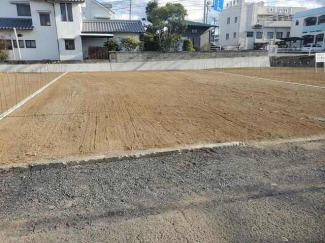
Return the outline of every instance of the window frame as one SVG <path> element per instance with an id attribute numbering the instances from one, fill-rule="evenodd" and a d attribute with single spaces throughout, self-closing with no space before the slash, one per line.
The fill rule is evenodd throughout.
<path id="1" fill-rule="evenodd" d="M 318 25 L 325 24 L 325 15 L 322 15 L 318 17 Z"/>
<path id="2" fill-rule="evenodd" d="M 274 39 L 274 32 L 267 32 L 267 39 L 269 40 Z M 271 36 L 268 34 L 273 34 Z"/>
<path id="3" fill-rule="evenodd" d="M 253 38 L 254 36 L 254 31 L 247 31 L 246 37 L 249 38 Z M 249 34 L 250 32 L 250 36 Z"/>
<path id="4" fill-rule="evenodd" d="M 65 50 L 66 50 L 70 51 L 75 50 L 75 40 L 73 39 L 64 39 L 65 43 Z M 71 48 L 69 48 L 69 44 L 66 43 L 69 41 L 73 41 L 73 47 Z"/>
<path id="5" fill-rule="evenodd" d="M 283 38 L 283 32 L 276 32 L 276 39 L 280 39 Z M 281 34 L 281 37 L 278 36 L 278 34 Z"/>
<path id="6" fill-rule="evenodd" d="M 229 40 L 229 33 L 227 33 L 226 36 L 226 40 Z"/>
<path id="7" fill-rule="evenodd" d="M 309 18 L 305 18 L 304 21 L 304 26 L 314 26 L 318 24 L 318 18 L 316 17 L 307 17 Z"/>
<path id="8" fill-rule="evenodd" d="M 36 44 L 36 40 L 25 40 L 25 44 L 26 48 L 33 49 L 37 48 Z M 28 43 L 34 43 L 35 45 L 34 46 L 32 45 L 26 44 Z"/>
<path id="9" fill-rule="evenodd" d="M 227 19 L 227 25 L 229 25 L 231 21 L 231 18 L 229 16 Z"/>
<path id="10" fill-rule="evenodd" d="M 20 50 L 21 49 L 25 48 L 25 45 L 24 40 L 18 40 L 19 46 Z M 13 45 L 15 49 L 18 49 L 17 40 L 13 40 Z"/>
<path id="11" fill-rule="evenodd" d="M 31 9 L 29 4 L 19 3 L 17 3 L 16 6 L 17 12 L 17 16 L 22 17 L 31 17 Z M 28 9 L 26 12 L 26 8 L 23 12 L 23 13 L 19 11 L 20 6 L 21 7 L 28 7 Z"/>
<path id="12" fill-rule="evenodd" d="M 51 22 L 50 13 L 39 13 L 40 21 L 40 25 L 43 26 L 51 26 Z M 47 23 L 45 19 L 45 24 L 43 23 L 42 22 L 42 16 L 48 16 L 48 23 L 50 24 L 46 24 Z"/>
<path id="13" fill-rule="evenodd" d="M 234 22 L 235 23 L 239 22 L 238 21 L 238 17 L 235 17 Z"/>
<path id="14" fill-rule="evenodd" d="M 263 39 L 263 32 L 259 31 L 255 33 L 257 34 L 255 35 L 256 37 L 256 39 Z"/>
<path id="15" fill-rule="evenodd" d="M 60 3 L 61 19 L 62 22 L 73 22 L 73 7 L 72 3 Z"/>

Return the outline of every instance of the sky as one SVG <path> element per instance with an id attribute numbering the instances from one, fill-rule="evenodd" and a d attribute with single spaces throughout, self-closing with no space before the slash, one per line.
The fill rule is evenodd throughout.
<path id="1" fill-rule="evenodd" d="M 184 5 L 188 12 L 187 19 L 194 21 L 203 22 L 204 0 L 159 0 L 159 5 L 163 5 L 169 2 L 176 3 L 180 3 Z M 320 7 L 325 6 L 325 0 L 264 0 L 268 5 L 275 6 L 286 6 L 299 7 L 316 8 Z M 113 9 L 112 9 L 115 13 L 115 19 L 129 19 L 129 14 L 130 0 L 98 0 L 104 2 L 108 2 L 113 5 Z M 149 0 L 132 0 L 132 19 L 137 20 L 142 18 L 146 18 L 145 8 Z M 209 13 L 209 18 L 208 22 L 213 24 L 214 18 L 218 18 L 218 12 L 211 9 Z M 246 2 L 259 2 L 262 0 L 246 0 Z M 229 0 L 225 0 L 226 3 Z M 209 0 L 212 2 L 214 0 Z"/>

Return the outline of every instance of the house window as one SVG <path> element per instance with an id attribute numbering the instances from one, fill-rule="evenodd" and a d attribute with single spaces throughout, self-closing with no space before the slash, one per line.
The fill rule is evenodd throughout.
<path id="1" fill-rule="evenodd" d="M 299 20 L 296 20 L 296 21 L 295 25 L 298 26 L 299 24 Z"/>
<path id="2" fill-rule="evenodd" d="M 25 47 L 24 42 L 23 40 L 19 40 L 18 43 L 19 41 L 19 48 L 24 48 Z M 15 40 L 13 40 L 14 48 L 18 48 L 17 43 L 17 41 Z"/>
<path id="3" fill-rule="evenodd" d="M 192 29 L 192 33 L 195 34 L 197 33 L 197 29 Z"/>
<path id="4" fill-rule="evenodd" d="M 229 40 L 229 34 L 226 34 L 226 40 Z"/>
<path id="5" fill-rule="evenodd" d="M 238 21 L 238 17 L 235 17 L 235 23 L 239 22 Z"/>
<path id="6" fill-rule="evenodd" d="M 283 32 L 276 32 L 276 39 L 279 39 L 283 38 Z"/>
<path id="7" fill-rule="evenodd" d="M 27 40 L 25 41 L 26 47 L 27 48 L 36 48 L 36 41 L 34 40 Z"/>
<path id="8" fill-rule="evenodd" d="M 263 32 L 256 32 L 256 39 L 262 39 L 263 37 Z"/>
<path id="9" fill-rule="evenodd" d="M 41 26 L 51 26 L 50 17 L 51 16 L 47 13 L 45 14 L 40 14 L 40 20 Z"/>
<path id="10" fill-rule="evenodd" d="M 75 50 L 75 43 L 73 39 L 66 39 L 65 42 L 65 49 L 68 50 Z"/>
<path id="11" fill-rule="evenodd" d="M 247 37 L 254 37 L 254 32 L 247 32 Z"/>
<path id="12" fill-rule="evenodd" d="M 287 38 L 290 38 L 290 32 L 287 32 Z"/>
<path id="13" fill-rule="evenodd" d="M 228 17 L 227 20 L 227 24 L 230 24 L 230 17 Z"/>
<path id="14" fill-rule="evenodd" d="M 17 10 L 18 17 L 19 16 L 31 16 L 31 12 L 30 5 L 26 4 L 16 4 Z"/>
<path id="15" fill-rule="evenodd" d="M 237 34 L 238 33 L 234 32 L 233 37 L 236 38 Z"/>
<path id="16" fill-rule="evenodd" d="M 61 15 L 61 19 L 62 21 L 66 21 L 73 22 L 73 21 L 72 4 L 70 3 L 60 3 Z"/>
<path id="17" fill-rule="evenodd" d="M 319 17 L 318 25 L 319 24 L 325 24 L 325 15 L 323 15 Z"/>
<path id="18" fill-rule="evenodd" d="M 274 32 L 267 32 L 267 39 L 273 39 L 274 37 Z"/>

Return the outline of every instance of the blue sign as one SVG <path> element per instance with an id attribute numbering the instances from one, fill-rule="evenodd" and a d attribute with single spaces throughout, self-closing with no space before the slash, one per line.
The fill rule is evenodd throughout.
<path id="1" fill-rule="evenodd" d="M 214 0 L 214 10 L 222 12 L 224 3 L 224 0 Z"/>

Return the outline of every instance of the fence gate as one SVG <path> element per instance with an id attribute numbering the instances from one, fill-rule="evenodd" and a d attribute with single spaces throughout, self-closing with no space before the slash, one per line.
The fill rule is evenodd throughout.
<path id="1" fill-rule="evenodd" d="M 109 59 L 109 52 L 107 48 L 105 47 L 90 46 L 88 49 L 88 59 Z"/>

